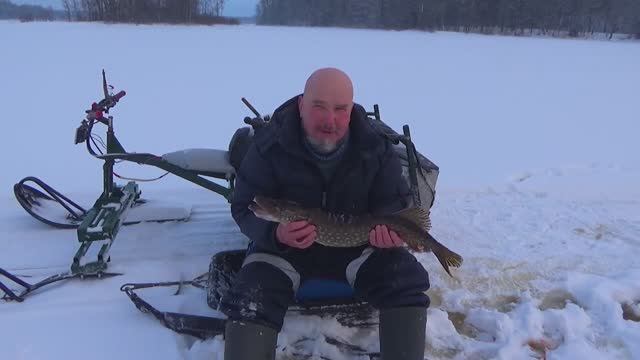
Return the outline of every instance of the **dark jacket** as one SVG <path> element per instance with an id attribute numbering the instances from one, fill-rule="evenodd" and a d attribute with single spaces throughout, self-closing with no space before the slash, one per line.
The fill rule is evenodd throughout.
<path id="1" fill-rule="evenodd" d="M 283 104 L 275 110 L 267 126 L 257 131 L 237 173 L 236 183 L 231 207 L 232 215 L 243 233 L 252 241 L 249 250 L 281 255 L 292 252 L 311 251 L 323 246 L 316 243 L 304 250 L 295 249 L 279 243 L 275 238 L 276 223 L 257 218 L 247 207 L 256 194 L 295 201 L 306 207 L 321 207 L 330 212 L 352 214 L 374 213 L 378 214 L 395 212 L 406 207 L 410 192 L 407 184 L 402 176 L 400 161 L 391 144 L 372 124 L 362 106 L 355 103 L 351 114 L 349 145 L 331 180 L 326 183 L 314 159 L 305 146 L 298 106 L 298 95 Z"/>

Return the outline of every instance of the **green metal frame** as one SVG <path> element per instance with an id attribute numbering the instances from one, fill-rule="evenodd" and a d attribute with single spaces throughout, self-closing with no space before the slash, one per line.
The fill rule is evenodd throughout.
<path id="1" fill-rule="evenodd" d="M 125 218 L 128 211 L 140 197 L 141 192 L 137 184 L 133 181 L 128 182 L 125 186 L 118 186 L 114 181 L 114 175 L 113 168 L 116 160 L 125 160 L 158 167 L 223 196 L 230 202 L 232 197 L 234 185 L 234 176 L 229 177 L 225 174 L 198 172 L 183 169 L 153 154 L 127 153 L 115 134 L 113 124 L 113 119 L 110 115 L 108 121 L 106 154 L 96 156 L 104 160 L 103 171 L 103 192 L 85 216 L 77 231 L 78 240 L 81 244 L 73 259 L 71 270 L 72 274 L 87 275 L 99 275 L 105 272 L 109 259 L 109 251 Z M 102 244 L 95 260 L 83 264 L 82 260 L 92 245 L 98 242 Z M 230 186 L 226 187 L 202 177 L 204 175 L 226 180 Z"/>

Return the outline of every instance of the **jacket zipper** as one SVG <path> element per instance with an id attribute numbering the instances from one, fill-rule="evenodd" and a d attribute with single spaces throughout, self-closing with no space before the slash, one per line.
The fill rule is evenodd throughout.
<path id="1" fill-rule="evenodd" d="M 323 210 L 326 210 L 326 204 L 327 192 L 325 191 L 323 191 L 322 194 L 321 206 Z"/>

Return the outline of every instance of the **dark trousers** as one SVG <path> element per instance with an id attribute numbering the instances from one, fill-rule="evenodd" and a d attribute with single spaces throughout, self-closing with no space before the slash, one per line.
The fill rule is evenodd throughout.
<path id="1" fill-rule="evenodd" d="M 377 249 L 364 247 L 356 248 L 331 248 L 315 244 L 306 251 L 295 250 L 280 256 L 262 253 L 249 254 L 237 275 L 231 288 L 221 300 L 220 310 L 231 319 L 249 321 L 281 330 L 285 314 L 289 306 L 293 304 L 295 292 L 300 284 L 311 278 L 321 278 L 346 281 L 350 283 L 357 299 L 366 301 L 378 309 L 421 306 L 429 307 L 429 298 L 424 292 L 430 288 L 428 274 L 421 264 L 405 248 Z"/>

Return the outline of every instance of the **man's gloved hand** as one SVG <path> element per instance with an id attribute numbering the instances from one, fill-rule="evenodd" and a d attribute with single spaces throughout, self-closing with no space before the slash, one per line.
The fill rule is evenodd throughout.
<path id="1" fill-rule="evenodd" d="M 398 236 L 396 232 L 388 229 L 386 225 L 377 225 L 370 231 L 369 238 L 369 243 L 373 246 L 379 248 L 387 248 L 400 247 L 404 245 L 404 241 Z"/>
<path id="2" fill-rule="evenodd" d="M 276 237 L 278 241 L 288 246 L 300 249 L 304 249 L 312 245 L 315 240 L 317 235 L 315 226 L 306 220 L 301 220 L 285 224 L 281 223 L 277 225 L 276 233 Z"/>

